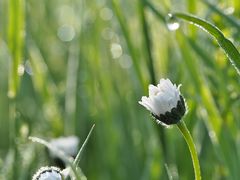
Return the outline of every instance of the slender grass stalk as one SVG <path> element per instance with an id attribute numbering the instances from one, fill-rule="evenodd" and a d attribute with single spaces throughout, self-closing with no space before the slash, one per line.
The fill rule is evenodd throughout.
<path id="1" fill-rule="evenodd" d="M 188 48 L 182 48 L 182 57 L 183 57 L 186 68 L 189 72 L 191 75 L 192 80 L 193 78 L 193 86 L 194 84 L 196 90 L 200 90 L 199 91 L 201 95 L 201 102 L 206 108 L 210 118 L 207 122 L 205 121 L 206 125 L 214 134 L 211 138 L 211 139 L 214 144 L 218 143 L 221 130 L 221 126 L 223 121 L 221 117 L 220 113 L 217 107 L 212 93 L 207 83 L 207 81 L 205 75 L 198 67 L 197 61 L 195 60 L 193 55 L 189 52 Z M 179 33 L 181 34 L 177 34 L 176 38 L 180 47 L 189 47 L 189 46 L 184 38 L 183 33 Z"/>
<path id="2" fill-rule="evenodd" d="M 79 60 L 81 48 L 82 40 L 81 34 L 82 26 L 84 20 L 83 15 L 84 17 L 84 9 L 86 9 L 85 4 L 85 0 L 81 0 L 83 1 L 79 1 L 79 6 L 78 6 L 74 8 L 74 4 L 72 0 L 71 4 L 72 8 L 77 11 L 76 9 L 78 9 L 79 13 L 79 24 L 77 29 L 75 26 L 75 28 L 77 32 L 77 38 L 71 42 L 71 44 L 69 47 L 69 53 L 67 69 L 66 92 L 65 97 L 65 109 L 64 130 L 65 134 L 70 134 L 74 132 L 75 132 L 76 120 L 77 93 L 78 79 L 79 64 Z M 72 16 L 70 21 L 73 25 L 74 23 L 74 16 Z"/>
<path id="3" fill-rule="evenodd" d="M 145 3 L 148 8 L 155 14 L 156 14 L 159 19 L 163 22 L 165 23 L 166 19 L 163 13 L 159 12 L 160 11 L 156 9 L 151 2 L 147 1 Z"/>
<path id="4" fill-rule="evenodd" d="M 64 128 L 65 134 L 69 134 L 75 132 L 75 124 L 76 108 L 77 84 L 77 73 L 79 66 L 78 56 L 79 57 L 78 47 L 77 43 L 73 43 L 73 44 L 69 49 L 70 53 L 68 62 L 66 87 L 65 106 L 65 120 Z"/>
<path id="5" fill-rule="evenodd" d="M 187 144 L 190 151 L 191 156 L 194 169 L 195 179 L 196 180 L 201 180 L 201 174 L 199 162 L 197 152 L 192 138 L 190 133 L 187 128 L 185 123 L 183 122 L 185 121 L 180 121 L 177 125 L 178 128 L 184 137 L 185 140 Z"/>
<path id="6" fill-rule="evenodd" d="M 16 125 L 15 127 L 16 121 L 15 123 L 16 111 L 16 106 L 15 99 L 9 99 L 9 135 L 10 147 L 15 148 L 15 142 L 14 144 L 16 134 L 15 129 Z"/>
<path id="7" fill-rule="evenodd" d="M 24 35 L 25 17 L 24 19 L 25 4 L 24 0 L 10 0 L 8 4 L 9 9 L 8 14 L 9 21 L 8 30 L 8 46 L 11 57 L 10 63 L 9 78 L 9 83 L 8 96 L 13 99 L 16 95 L 19 86 L 20 78 L 18 71 L 19 65 L 21 64 L 22 56 L 22 50 L 24 42 Z"/>
<path id="8" fill-rule="evenodd" d="M 150 73 L 151 83 L 156 84 L 156 80 L 154 66 L 154 60 L 152 54 L 152 43 L 151 38 L 149 32 L 150 29 L 149 29 L 146 18 L 145 10 L 145 6 L 146 6 L 144 1 L 140 1 L 139 4 L 139 9 L 140 19 L 142 26 L 142 32 L 143 36 L 144 44 L 146 51 L 147 60 L 149 72 Z"/>
<path id="9" fill-rule="evenodd" d="M 14 162 L 12 167 L 14 170 L 14 174 L 12 176 L 13 179 L 17 178 L 18 174 L 18 170 L 16 160 L 17 162 L 18 156 L 18 150 L 16 142 L 16 110 L 16 99 L 14 98 L 10 98 L 9 101 L 9 143 L 12 150 L 15 163 Z"/>
<path id="10" fill-rule="evenodd" d="M 145 49 L 146 49 L 146 57 L 148 66 L 148 70 L 150 74 L 150 78 L 151 84 L 156 84 L 157 82 L 154 67 L 154 59 L 152 53 L 152 44 L 151 37 L 149 32 L 150 30 L 147 22 L 145 10 L 147 6 L 146 2 L 143 0 L 139 2 L 139 9 L 140 19 L 142 26 L 142 33 L 143 37 Z M 165 161 L 168 162 L 168 152 L 166 144 L 166 137 L 165 132 L 163 127 L 160 127 L 160 129 L 158 129 L 158 132 L 164 155 Z"/>
<path id="11" fill-rule="evenodd" d="M 173 180 L 173 178 L 171 174 L 168 166 L 167 165 L 166 163 L 165 166 L 165 167 L 167 174 L 169 180 Z"/>
<path id="12" fill-rule="evenodd" d="M 130 54 L 132 58 L 134 66 L 139 82 L 143 88 L 144 86 L 145 88 L 145 84 L 144 79 L 141 72 L 139 64 L 140 64 L 139 61 L 135 48 L 134 48 L 132 40 L 128 29 L 126 25 L 126 20 L 123 15 L 121 11 L 119 3 L 115 0 L 112 0 L 112 6 L 114 13 L 115 13 L 120 26 L 124 37 Z"/>
<path id="13" fill-rule="evenodd" d="M 240 24 L 238 20 L 239 19 L 234 18 L 236 17 L 223 13 L 225 12 L 223 11 L 216 6 L 216 4 L 214 4 L 208 1 L 209 0 L 203 0 L 205 1 L 201 1 L 205 4 L 212 10 L 216 13 L 218 14 L 230 24 L 237 29 L 238 33 L 240 28 Z"/>
<path id="14" fill-rule="evenodd" d="M 18 91 L 20 82 L 20 78 L 19 69 L 22 59 L 24 40 L 24 36 L 25 16 L 24 18 L 25 10 L 25 0 L 10 0 L 8 3 L 8 24 L 7 29 L 8 37 L 7 42 L 8 40 L 8 47 L 10 56 L 9 69 L 8 86 L 9 108 L 9 142 L 10 146 L 14 151 L 14 155 L 15 163 L 13 164 L 13 168 L 15 172 L 12 177 L 14 179 L 18 178 L 17 162 L 18 158 L 18 151 L 16 143 L 16 136 L 17 132 L 16 127 L 16 95 Z"/>
<path id="15" fill-rule="evenodd" d="M 95 126 L 95 123 L 91 128 L 86 138 L 79 151 L 73 163 L 76 167 L 77 167 L 80 161 L 83 150 L 87 143 L 90 137 Z"/>
<path id="16" fill-rule="evenodd" d="M 43 119 L 48 120 L 50 121 L 48 121 L 53 129 L 53 131 L 58 133 L 62 131 L 62 117 L 59 109 L 60 109 L 58 104 L 57 103 L 56 95 L 57 93 L 57 86 L 50 71 L 49 65 L 45 62 L 43 55 L 38 46 L 32 41 L 31 43 L 30 41 L 28 48 L 29 56 L 29 60 L 31 64 L 32 71 L 34 75 L 30 77 L 32 78 L 33 86 L 35 90 L 39 97 L 43 100 L 42 102 L 42 106 L 44 117 Z M 46 107 L 50 107 L 52 108 L 51 113 L 48 113 L 48 111 Z"/>

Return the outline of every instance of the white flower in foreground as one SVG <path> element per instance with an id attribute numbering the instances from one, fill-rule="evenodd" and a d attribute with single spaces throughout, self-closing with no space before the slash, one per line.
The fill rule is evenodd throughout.
<path id="1" fill-rule="evenodd" d="M 77 155 L 79 142 L 79 138 L 76 136 L 70 136 L 66 137 L 61 137 L 54 139 L 53 138 L 50 142 L 50 144 L 56 148 L 62 150 L 65 154 L 66 152 L 66 155 L 74 157 Z M 55 153 L 50 150 L 50 156 L 54 158 L 56 158 L 56 157 Z"/>
<path id="2" fill-rule="evenodd" d="M 65 153 L 65 155 L 75 158 L 78 152 L 79 140 L 80 139 L 76 136 L 68 136 L 66 137 L 61 137 L 53 139 L 50 141 L 50 145 L 61 151 Z M 66 167 L 65 163 L 62 160 L 55 152 L 50 149 L 48 151 L 51 159 L 57 167 L 63 168 L 62 169 Z"/>
<path id="3" fill-rule="evenodd" d="M 64 179 L 62 174 L 61 173 L 60 169 L 59 169 L 56 167 L 41 167 L 33 177 L 32 180 L 62 180 Z"/>
<path id="4" fill-rule="evenodd" d="M 149 85 L 149 97 L 143 96 L 140 102 L 138 103 L 140 104 L 150 111 L 151 113 L 156 119 L 158 123 L 162 123 L 166 125 L 176 124 L 180 121 L 186 110 L 184 100 L 180 92 L 180 84 L 178 87 L 174 84 L 173 86 L 172 82 L 168 79 L 160 79 L 159 85 L 155 86 L 153 85 Z"/>

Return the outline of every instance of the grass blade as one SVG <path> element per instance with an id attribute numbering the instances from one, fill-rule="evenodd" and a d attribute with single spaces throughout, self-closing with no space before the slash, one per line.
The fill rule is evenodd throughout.
<path id="1" fill-rule="evenodd" d="M 85 147 L 90 137 L 95 126 L 95 123 L 90 130 L 86 138 L 79 151 L 74 161 L 74 165 L 77 166 L 78 166 L 78 165 L 80 161 L 83 150 Z"/>
<path id="2" fill-rule="evenodd" d="M 126 21 L 122 13 L 121 12 L 120 5 L 115 1 L 117 0 L 112 0 L 112 5 L 114 13 L 115 13 L 120 25 L 122 31 L 127 45 L 128 47 L 129 52 L 132 58 L 135 70 L 140 83 L 142 87 L 145 87 L 144 79 L 143 78 L 142 73 L 141 73 L 137 55 L 134 48 L 133 43 L 131 40 L 130 34 L 128 30 L 126 25 Z"/>
<path id="3" fill-rule="evenodd" d="M 10 69 L 9 74 L 9 85 L 8 96 L 13 99 L 16 95 L 19 86 L 20 78 L 18 71 L 19 65 L 21 64 L 22 58 L 22 52 L 24 41 L 25 18 L 24 15 L 25 8 L 25 4 L 24 0 L 10 0 L 8 6 L 9 4 L 9 15 L 8 36 L 8 46 L 11 57 Z"/>
<path id="4" fill-rule="evenodd" d="M 76 107 L 77 101 L 76 103 L 77 89 L 77 74 L 79 67 L 79 63 L 78 59 L 79 57 L 78 46 L 76 43 L 72 43 L 74 44 L 69 48 L 69 54 L 70 54 L 68 59 L 67 72 L 66 90 L 65 101 L 65 122 L 64 127 L 66 135 L 67 134 L 75 131 L 74 128 L 76 126 L 75 123 Z"/>
<path id="5" fill-rule="evenodd" d="M 207 1 L 203 1 L 204 5 L 205 4 L 212 10 L 216 13 L 220 15 L 222 18 L 226 19 L 226 23 L 227 22 L 237 29 L 239 33 L 240 28 L 240 24 L 234 17 L 227 15 L 214 4 L 211 4 L 213 3 Z"/>
<path id="6" fill-rule="evenodd" d="M 163 22 L 165 22 L 165 16 L 156 9 L 153 5 L 151 5 L 153 4 L 148 1 L 145 2 L 145 3 L 148 8 Z"/>
<path id="7" fill-rule="evenodd" d="M 49 68 L 47 64 L 45 62 L 42 54 L 37 46 L 34 42 L 30 42 L 32 43 L 29 43 L 29 59 L 31 66 L 33 74 L 31 77 L 33 84 L 34 89 L 44 101 L 40 103 L 42 103 L 42 109 L 44 116 L 44 120 L 46 120 L 50 122 L 51 126 L 54 130 L 54 132 L 60 133 L 63 129 L 62 117 L 60 115 L 61 113 L 59 109 L 59 105 L 57 103 L 56 95 L 58 91 L 57 92 L 57 87 L 54 81 L 53 80 L 52 76 L 50 76 Z M 51 113 L 48 113 L 48 108 L 52 108 Z"/>
<path id="8" fill-rule="evenodd" d="M 220 113 L 216 105 L 212 94 L 206 82 L 204 74 L 200 70 L 196 60 L 195 61 L 191 53 L 190 54 L 188 50 L 189 48 L 187 42 L 182 34 L 178 33 L 180 34 L 177 34 L 176 38 L 180 47 L 185 47 L 187 48 L 182 48 L 182 56 L 185 62 L 187 69 L 191 75 L 192 81 L 195 87 L 195 88 L 197 92 L 198 90 L 201 95 L 201 102 L 207 110 L 208 114 L 209 114 L 210 120 L 205 122 L 207 127 L 208 127 L 209 131 L 213 132 L 214 135 L 210 137 L 213 143 L 218 143 L 219 133 L 220 135 L 221 129 L 221 125 L 223 121 L 221 117 Z"/>
<path id="9" fill-rule="evenodd" d="M 154 66 L 154 61 L 152 53 L 152 41 L 150 35 L 150 30 L 147 22 L 145 10 L 147 6 L 148 2 L 143 0 L 139 2 L 139 12 L 140 20 L 142 27 L 142 33 L 144 41 L 144 49 L 146 49 L 146 56 L 148 68 L 149 74 L 150 72 L 151 84 L 155 84 L 157 83 L 155 71 Z M 162 147 L 165 160 L 167 162 L 169 161 L 168 152 L 166 143 L 166 139 L 165 130 L 164 128 L 160 126 L 161 127 L 157 127 L 158 129 L 157 131 L 159 135 L 160 140 Z"/>
<path id="10" fill-rule="evenodd" d="M 191 23 L 196 26 L 199 27 L 207 32 L 214 37 L 217 41 L 220 47 L 223 49 L 231 63 L 234 67 L 239 75 L 240 75 L 240 55 L 237 49 L 230 40 L 225 37 L 224 35 L 217 27 L 206 21 L 197 17 L 183 13 L 174 13 L 173 15 L 181 19 L 183 19 L 190 23 Z"/>
<path id="11" fill-rule="evenodd" d="M 151 38 L 149 32 L 149 28 L 146 20 L 145 9 L 145 2 L 141 1 L 139 3 L 139 9 L 140 19 L 142 26 L 142 31 L 144 39 L 144 43 L 146 51 L 146 54 L 148 62 L 148 67 L 151 79 L 151 83 L 154 84 L 156 84 L 156 80 L 154 68 L 154 62 L 151 50 L 152 46 L 151 42 Z"/>
<path id="12" fill-rule="evenodd" d="M 8 35 L 8 47 L 10 56 L 9 69 L 8 86 L 9 108 L 9 139 L 10 147 L 13 148 L 15 162 L 13 165 L 13 169 L 16 169 L 12 179 L 16 179 L 18 177 L 17 162 L 17 158 L 19 154 L 18 151 L 16 141 L 17 133 L 18 129 L 16 119 L 16 95 L 18 91 L 20 82 L 20 78 L 24 71 L 22 71 L 24 68 L 20 66 L 23 56 L 23 50 L 25 30 L 25 0 L 10 0 L 8 3 L 8 27 L 7 31 Z M 18 70 L 21 68 L 21 72 Z"/>

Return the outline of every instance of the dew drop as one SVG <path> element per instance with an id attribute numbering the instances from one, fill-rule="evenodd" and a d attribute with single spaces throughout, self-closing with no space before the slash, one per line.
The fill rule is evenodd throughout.
<path id="1" fill-rule="evenodd" d="M 214 131 L 209 131 L 209 136 L 214 142 L 218 142 L 217 141 L 216 135 Z"/>
<path id="2" fill-rule="evenodd" d="M 29 133 L 29 129 L 27 125 L 28 124 L 23 124 L 20 128 L 20 132 L 21 136 L 26 138 L 27 137 Z"/>
<path id="3" fill-rule="evenodd" d="M 64 25 L 60 27 L 59 28 L 57 34 L 60 39 L 64 42 L 68 42 L 72 40 L 73 40 L 73 39 L 75 35 L 75 28 L 74 30 L 73 26 L 65 24 L 66 25 Z"/>
<path id="4" fill-rule="evenodd" d="M 174 31 L 178 29 L 180 26 L 180 25 L 176 17 L 171 14 L 168 14 L 166 18 L 167 26 L 170 31 Z"/>
<path id="5" fill-rule="evenodd" d="M 234 7 L 230 7 L 224 10 L 225 14 L 229 15 L 233 14 L 235 10 Z"/>
<path id="6" fill-rule="evenodd" d="M 132 65 L 132 61 L 130 56 L 125 54 L 124 53 L 120 59 L 119 58 L 119 63 L 122 68 L 127 69 L 131 67 Z"/>
<path id="7" fill-rule="evenodd" d="M 104 8 L 100 11 L 100 17 L 104 20 L 106 21 L 111 20 L 112 16 L 113 18 L 113 14 L 112 10 L 106 7 Z"/>
<path id="8" fill-rule="evenodd" d="M 20 64 L 18 67 L 17 71 L 19 76 L 22 76 L 24 73 L 25 69 L 23 64 Z"/>
<path id="9" fill-rule="evenodd" d="M 106 28 L 104 29 L 103 30 L 101 34 L 102 36 L 105 40 L 111 40 L 114 36 L 115 34 L 111 28 Z"/>
<path id="10" fill-rule="evenodd" d="M 16 94 L 13 90 L 9 90 L 7 95 L 8 95 L 9 98 L 14 98 Z"/>
<path id="11" fill-rule="evenodd" d="M 24 67 L 25 65 L 25 72 L 29 75 L 33 75 L 33 72 L 31 64 L 29 60 L 26 61 Z"/>
<path id="12" fill-rule="evenodd" d="M 113 59 L 117 59 L 117 58 L 121 57 L 121 56 L 123 52 L 121 45 L 117 43 L 112 43 L 111 46 L 111 50 L 110 48 Z"/>

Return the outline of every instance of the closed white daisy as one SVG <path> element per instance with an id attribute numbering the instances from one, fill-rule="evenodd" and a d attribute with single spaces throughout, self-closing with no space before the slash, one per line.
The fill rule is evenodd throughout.
<path id="1" fill-rule="evenodd" d="M 177 124 L 175 123 L 179 122 L 182 117 L 185 113 L 186 109 L 184 100 L 180 92 L 180 84 L 178 87 L 174 84 L 168 79 L 160 79 L 160 83 L 156 86 L 152 85 L 149 85 L 149 97 L 143 96 L 140 102 L 138 103 L 140 104 L 150 111 L 151 113 L 156 119 L 158 123 L 162 123 L 166 125 Z"/>
<path id="2" fill-rule="evenodd" d="M 66 155 L 73 157 L 75 157 L 78 151 L 79 139 L 77 136 L 69 136 L 67 137 L 61 137 L 54 139 L 53 138 L 50 142 L 51 146 L 53 146 L 58 149 L 59 149 L 65 153 L 66 153 Z M 55 153 L 50 150 L 50 155 L 51 157 L 56 158 L 56 157 Z"/>
<path id="3" fill-rule="evenodd" d="M 59 169 L 56 167 L 41 167 L 33 177 L 33 179 L 31 180 L 62 180 L 64 179 L 62 174 L 61 173 L 60 169 Z"/>

